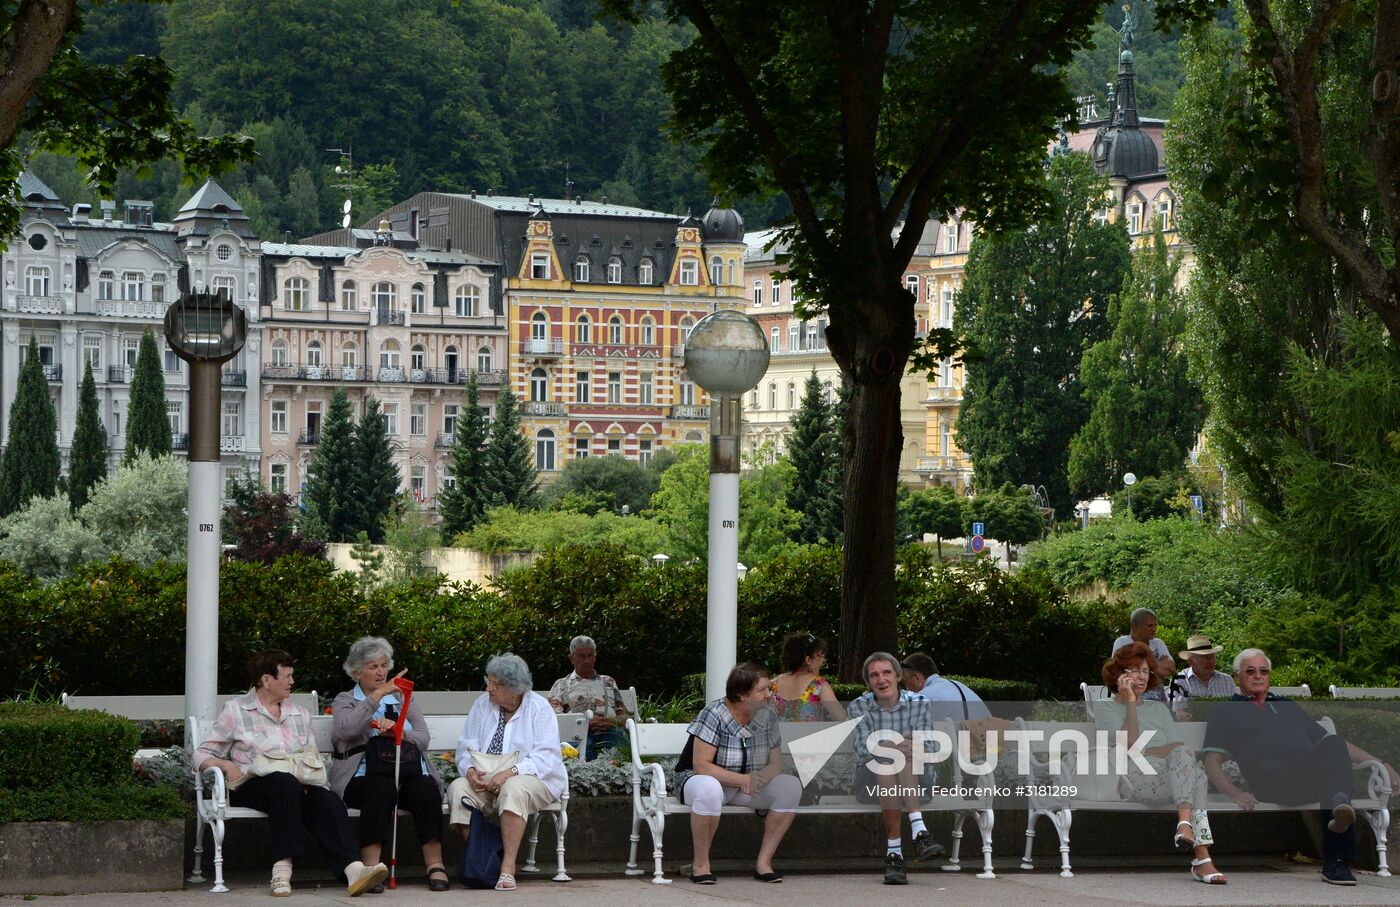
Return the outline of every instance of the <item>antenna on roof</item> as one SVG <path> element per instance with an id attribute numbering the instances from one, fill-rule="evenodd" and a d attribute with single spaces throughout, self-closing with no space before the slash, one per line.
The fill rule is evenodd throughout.
<path id="1" fill-rule="evenodd" d="M 324 149 L 328 152 L 340 155 L 340 162 L 334 168 L 334 173 L 342 177 L 342 182 L 332 184 L 332 188 L 343 189 L 347 196 L 342 207 L 343 215 L 341 221 L 342 228 L 347 229 L 351 227 L 352 215 L 354 182 L 353 175 L 353 142 L 346 149 L 334 148 Z"/>

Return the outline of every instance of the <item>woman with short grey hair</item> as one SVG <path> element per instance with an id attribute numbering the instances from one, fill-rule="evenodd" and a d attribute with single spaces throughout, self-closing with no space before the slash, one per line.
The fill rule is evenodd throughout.
<path id="1" fill-rule="evenodd" d="M 442 857 L 441 826 L 442 780 L 428 755 L 430 732 L 416 702 L 410 699 L 404 721 L 403 744 L 396 755 L 392 732 L 404 704 L 394 681 L 406 672 L 390 677 L 394 666 L 392 645 L 382 637 L 366 636 L 354 641 L 342 667 L 355 683 L 353 688 L 338 695 L 333 704 L 332 740 L 336 758 L 330 769 L 330 787 L 348 806 L 360 810 L 359 840 L 363 862 L 370 866 L 379 861 L 385 838 L 390 837 L 396 806 L 412 814 L 423 855 L 430 891 L 446 891 L 451 883 Z"/>
<path id="2" fill-rule="evenodd" d="M 450 824 L 458 829 L 465 842 L 469 835 L 473 812 L 488 817 L 499 815 L 503 847 L 501 873 L 495 886 L 496 890 L 514 890 L 517 857 L 529 817 L 562 797 L 568 784 L 563 763 L 557 721 L 547 700 L 531 690 L 532 678 L 526 662 L 510 652 L 493 656 L 486 665 L 486 696 L 477 699 L 468 715 L 457 746 L 456 761 L 461 776 L 449 787 Z"/>

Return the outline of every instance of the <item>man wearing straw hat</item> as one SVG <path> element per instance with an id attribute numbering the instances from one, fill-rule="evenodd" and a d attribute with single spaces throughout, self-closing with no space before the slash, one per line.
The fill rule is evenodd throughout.
<path id="1" fill-rule="evenodd" d="M 1217 655 L 1223 650 L 1221 646 L 1213 645 L 1209 637 L 1204 635 L 1192 635 L 1187 642 L 1187 648 L 1178 653 L 1180 657 L 1188 661 L 1189 667 L 1176 677 L 1176 685 L 1189 698 L 1205 697 L 1229 699 L 1238 692 L 1236 685 L 1231 677 L 1216 670 Z"/>

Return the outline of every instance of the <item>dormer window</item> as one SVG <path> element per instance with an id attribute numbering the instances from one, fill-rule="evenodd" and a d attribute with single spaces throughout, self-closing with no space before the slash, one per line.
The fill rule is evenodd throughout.
<path id="1" fill-rule="evenodd" d="M 1134 203 L 1127 206 L 1128 232 L 1134 235 L 1138 234 L 1142 232 L 1142 226 L 1143 206 L 1139 203 Z"/>
<path id="2" fill-rule="evenodd" d="M 545 253 L 538 252 L 531 255 L 531 268 L 530 275 L 532 279 L 543 280 L 547 280 L 550 278 L 549 255 Z"/>
<path id="3" fill-rule="evenodd" d="M 944 226 L 944 254 L 951 254 L 957 252 L 958 242 L 958 235 L 959 229 L 957 224 L 949 224 Z"/>
<path id="4" fill-rule="evenodd" d="M 614 256 L 609 259 L 608 264 L 608 283 L 613 284 L 620 284 L 622 281 L 622 263 L 620 258 Z"/>
<path id="5" fill-rule="evenodd" d="M 573 278 L 575 282 L 588 282 L 590 278 L 589 274 L 590 270 L 590 265 L 589 260 L 585 257 L 580 256 L 574 263 L 574 274 Z"/>
<path id="6" fill-rule="evenodd" d="M 679 271 L 680 284 L 686 286 L 698 286 L 698 262 L 692 258 L 686 258 L 681 261 Z"/>
<path id="7" fill-rule="evenodd" d="M 640 285 L 651 285 L 653 282 L 653 262 L 649 259 L 643 258 L 639 266 L 639 271 L 638 280 Z"/>
<path id="8" fill-rule="evenodd" d="M 1162 231 L 1170 230 L 1171 226 L 1171 200 L 1166 197 L 1161 197 L 1156 204 L 1156 216 L 1159 227 Z"/>

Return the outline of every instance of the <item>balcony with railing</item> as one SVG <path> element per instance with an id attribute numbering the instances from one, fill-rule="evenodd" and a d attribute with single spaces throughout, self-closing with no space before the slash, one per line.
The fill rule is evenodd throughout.
<path id="1" fill-rule="evenodd" d="M 563 403 L 540 401 L 528 401 L 521 404 L 521 410 L 523 414 L 537 416 L 566 416 L 566 409 Z"/>
<path id="2" fill-rule="evenodd" d="M 406 314 L 403 310 L 387 309 L 379 309 L 377 313 L 377 323 L 381 325 L 398 326 L 406 325 Z"/>
<path id="3" fill-rule="evenodd" d="M 682 343 L 681 345 L 672 346 L 670 356 L 673 362 L 683 363 L 685 356 L 685 347 Z"/>
<path id="4" fill-rule="evenodd" d="M 96 304 L 96 315 L 106 317 L 157 318 L 162 318 L 167 307 L 167 303 L 148 300 L 97 299 Z"/>
<path id="5" fill-rule="evenodd" d="M 565 352 L 564 341 L 560 338 L 527 338 L 522 341 L 522 353 L 526 355 L 539 356 L 562 356 Z"/>
<path id="6" fill-rule="evenodd" d="M 498 386 L 504 384 L 506 379 L 506 372 L 503 370 L 489 370 L 487 371 L 476 371 L 477 382 L 479 386 Z M 461 383 L 466 383 L 466 377 L 462 376 Z"/>
<path id="7" fill-rule="evenodd" d="M 406 381 L 408 377 L 408 371 L 401 367 L 395 366 L 393 367 L 380 367 L 377 371 L 376 376 L 376 380 L 381 383 L 402 383 Z"/>
<path id="8" fill-rule="evenodd" d="M 61 382 L 62 378 L 62 366 L 59 364 L 44 364 L 42 368 L 45 379 L 50 382 Z"/>
<path id="9" fill-rule="evenodd" d="M 935 385 L 928 388 L 928 402 L 956 402 L 960 400 L 962 396 L 962 388 L 953 386 Z"/>
<path id="10" fill-rule="evenodd" d="M 62 314 L 64 310 L 63 298 L 56 296 L 50 296 L 18 295 L 17 300 L 17 309 L 20 313 L 35 314 Z"/>
<path id="11" fill-rule="evenodd" d="M 932 457 L 919 457 L 915 471 L 921 473 L 970 472 L 970 467 L 963 464 L 962 458 L 955 456 L 934 456 Z"/>
<path id="12" fill-rule="evenodd" d="M 223 369 L 221 372 L 221 384 L 225 387 L 247 387 L 247 374 L 246 370 Z"/>
<path id="13" fill-rule="evenodd" d="M 300 433 L 297 444 L 301 445 L 314 446 L 318 444 L 320 435 L 319 431 L 306 429 Z"/>
<path id="14" fill-rule="evenodd" d="M 107 368 L 107 379 L 109 383 L 126 383 L 130 381 L 132 368 L 125 366 L 114 365 Z"/>
<path id="15" fill-rule="evenodd" d="M 189 433 L 172 433 L 172 450 L 188 450 L 189 446 Z"/>
<path id="16" fill-rule="evenodd" d="M 710 418 L 710 405 L 701 405 L 681 404 L 672 406 L 670 412 L 670 419 L 694 419 L 698 420 Z"/>
<path id="17" fill-rule="evenodd" d="M 241 452 L 244 448 L 244 439 L 241 434 L 229 435 L 220 435 L 220 448 L 221 452 Z"/>
<path id="18" fill-rule="evenodd" d="M 450 432 L 442 432 L 437 435 L 436 442 L 436 447 L 441 448 L 451 448 L 455 442 L 455 434 Z"/>

